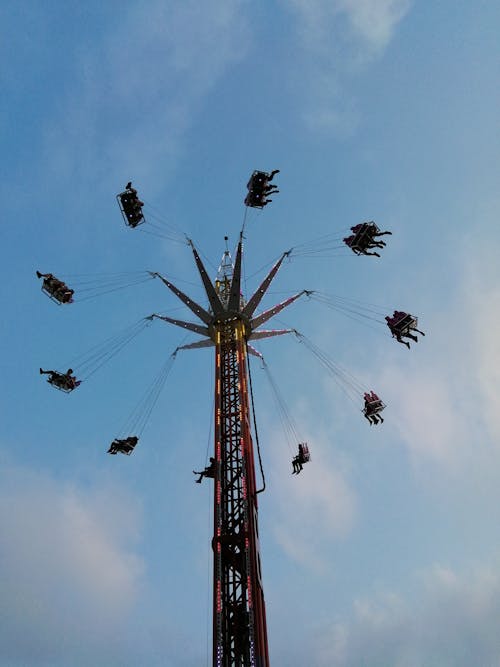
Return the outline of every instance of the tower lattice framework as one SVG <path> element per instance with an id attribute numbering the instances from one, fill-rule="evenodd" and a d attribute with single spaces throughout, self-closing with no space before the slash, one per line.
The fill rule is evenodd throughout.
<path id="1" fill-rule="evenodd" d="M 262 578 L 258 526 L 258 506 L 254 454 L 250 418 L 248 355 L 263 356 L 251 346 L 250 341 L 290 333 L 292 329 L 264 330 L 259 327 L 304 294 L 304 290 L 258 315 L 254 314 L 288 252 L 284 253 L 272 268 L 248 302 L 244 303 L 241 293 L 242 241 L 241 235 L 233 265 L 228 250 L 224 254 L 215 285 L 210 279 L 195 247 L 190 243 L 209 305 L 208 310 L 192 300 L 167 279 L 158 274 L 154 274 L 201 320 L 201 324 L 155 315 L 155 317 L 202 335 L 202 339 L 177 349 L 215 347 L 215 417 L 214 532 L 212 543 L 214 558 L 213 581 L 213 667 L 269 667 L 266 615 Z"/>
<path id="2" fill-rule="evenodd" d="M 225 323 L 217 328 L 216 349 L 215 446 L 216 471 L 214 493 L 214 592 L 214 665 L 253 665 L 264 667 L 269 666 L 265 606 L 261 572 L 258 532 L 258 515 L 253 445 L 251 436 L 246 357 L 246 346 L 243 323 L 237 319 Z"/>

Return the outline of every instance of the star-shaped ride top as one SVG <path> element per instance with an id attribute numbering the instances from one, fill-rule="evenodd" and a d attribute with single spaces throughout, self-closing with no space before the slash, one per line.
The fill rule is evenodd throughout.
<path id="1" fill-rule="evenodd" d="M 274 265 L 250 299 L 245 303 L 241 295 L 241 281 L 243 237 L 241 233 L 233 266 L 228 250 L 224 254 L 215 285 L 211 281 L 200 257 L 193 243 L 189 240 L 197 267 L 205 290 L 209 305 L 209 311 L 191 299 L 171 282 L 156 272 L 151 274 L 159 278 L 197 317 L 202 323 L 189 322 L 155 314 L 150 318 L 157 318 L 203 336 L 201 340 L 180 347 L 177 349 L 190 349 L 215 346 L 217 327 L 229 320 L 243 321 L 246 341 L 261 339 L 295 332 L 291 329 L 281 329 L 271 330 L 258 328 L 303 295 L 311 293 L 307 290 L 303 290 L 256 316 L 255 312 L 285 258 L 289 256 L 291 251 L 286 251 Z M 260 357 L 260 353 L 249 345 L 247 349 L 250 353 Z"/>

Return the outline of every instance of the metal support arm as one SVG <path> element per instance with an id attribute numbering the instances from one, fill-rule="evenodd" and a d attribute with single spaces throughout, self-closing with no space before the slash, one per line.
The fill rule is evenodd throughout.
<path id="1" fill-rule="evenodd" d="M 204 336 L 209 336 L 209 329 L 200 325 L 193 323 L 171 318 L 167 316 L 162 316 L 154 314 L 150 317 L 153 318 L 160 319 L 164 321 L 178 326 L 182 328 L 187 329 L 194 332 Z"/>
<path id="2" fill-rule="evenodd" d="M 211 323 L 213 318 L 207 311 L 198 304 L 190 299 L 189 297 L 159 273 L 155 272 L 152 275 L 159 278 L 193 313 L 207 325 Z"/>
<path id="3" fill-rule="evenodd" d="M 180 350 L 196 349 L 210 347 L 214 346 L 214 342 L 210 339 L 204 339 L 188 344 L 177 347 L 176 352 Z"/>
<path id="4" fill-rule="evenodd" d="M 264 330 L 256 331 L 252 332 L 250 336 L 249 335 L 249 340 L 258 340 L 270 337 L 278 336 L 291 333 L 295 333 L 295 329 L 281 329 L 279 330 Z"/>
<path id="5" fill-rule="evenodd" d="M 254 294 L 247 303 L 242 312 L 243 315 L 250 318 L 254 313 L 260 302 L 278 271 L 284 259 L 290 255 L 291 251 L 290 250 L 283 253 L 283 254 L 276 264 L 273 266 L 268 274 Z"/>
<path id="6" fill-rule="evenodd" d="M 194 245 L 190 239 L 189 241 L 197 267 L 205 289 L 209 302 L 215 316 L 220 316 L 223 312 L 223 306 L 217 293 L 209 277 L 201 259 Z"/>
<path id="7" fill-rule="evenodd" d="M 266 311 L 265 311 L 258 316 L 252 319 L 250 323 L 252 330 L 256 329 L 262 324 L 267 321 L 275 315 L 280 312 L 304 294 L 306 294 L 308 290 L 304 290 L 300 292 L 281 303 Z"/>
<path id="8" fill-rule="evenodd" d="M 228 305 L 228 310 L 233 311 L 240 311 L 241 278 L 242 252 L 242 239 L 240 235 L 240 240 L 238 244 L 235 261 Z"/>

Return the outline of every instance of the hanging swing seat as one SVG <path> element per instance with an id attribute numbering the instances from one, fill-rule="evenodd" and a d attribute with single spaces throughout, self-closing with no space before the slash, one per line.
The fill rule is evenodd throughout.
<path id="1" fill-rule="evenodd" d="M 310 461 L 310 454 L 307 443 L 301 443 L 298 445 L 299 453 L 299 459 L 300 463 L 305 463 Z"/>
<path id="2" fill-rule="evenodd" d="M 418 325 L 418 318 L 410 314 L 406 313 L 396 318 L 392 326 L 393 330 L 401 335 L 407 334 L 410 330 L 415 329 Z"/>
<path id="3" fill-rule="evenodd" d="M 248 193 L 244 201 L 245 205 L 249 207 L 263 209 L 266 196 L 264 189 L 269 182 L 272 174 L 262 171 L 255 170 L 252 174 L 247 184 Z"/>
<path id="4" fill-rule="evenodd" d="M 45 280 L 42 286 L 41 291 L 51 299 L 55 303 L 58 305 L 73 303 L 73 295 L 74 291 L 68 288 L 64 283 L 62 287 L 55 289 L 51 288 L 45 284 Z"/>
<path id="5" fill-rule="evenodd" d="M 47 382 L 53 387 L 57 389 L 66 393 L 70 393 L 80 385 L 82 381 L 79 381 L 73 376 L 61 373 L 55 372 L 48 378 Z"/>
<path id="6" fill-rule="evenodd" d="M 380 232 L 380 230 L 376 224 L 371 222 L 372 223 L 363 223 L 360 228 L 355 234 L 353 239 L 348 246 L 357 254 L 363 254 L 367 250 L 369 243 L 373 241 L 374 235 Z"/>
<path id="7" fill-rule="evenodd" d="M 142 211 L 143 202 L 139 200 L 137 193 L 134 188 L 130 188 L 117 195 L 117 201 L 124 220 L 128 227 L 134 228 L 141 224 L 145 223 L 146 221 Z"/>
<path id="8" fill-rule="evenodd" d="M 381 399 L 366 402 L 364 407 L 363 412 L 366 416 L 370 416 L 378 414 L 384 410 L 386 406 Z"/>
<path id="9" fill-rule="evenodd" d="M 138 442 L 139 438 L 136 436 L 131 436 L 124 439 L 115 439 L 111 444 L 109 448 L 107 453 L 114 455 L 121 453 L 130 456 Z"/>

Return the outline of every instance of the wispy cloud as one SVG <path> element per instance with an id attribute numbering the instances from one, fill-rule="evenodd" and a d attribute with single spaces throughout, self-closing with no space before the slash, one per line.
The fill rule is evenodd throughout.
<path id="1" fill-rule="evenodd" d="M 68 657 L 74 651 L 81 655 L 82 636 L 86 638 L 84 654 L 106 643 L 108 637 L 125 624 L 139 593 L 143 572 L 142 559 L 134 552 L 133 545 L 138 539 L 139 518 L 137 502 L 116 488 L 88 491 L 55 480 L 48 475 L 23 468 L 4 466 L 0 474 L 0 564 L 2 575 L 0 582 L 0 661 L 15 664 L 57 664 L 62 656 Z"/>
<path id="2" fill-rule="evenodd" d="M 500 271 L 494 247 L 479 247 L 477 253 L 465 259 L 464 300 L 464 319 L 470 323 L 470 352 L 473 363 L 473 380 L 477 385 L 486 426 L 500 452 L 500 348 L 498 344 L 498 333 L 500 329 Z"/>
<path id="3" fill-rule="evenodd" d="M 351 133 L 359 121 L 359 114 L 346 89 L 346 78 L 364 67 L 375 58 L 380 56 L 389 43 L 399 23 L 411 7 L 410 0 L 291 0 L 285 4 L 296 17 L 296 29 L 304 54 L 304 62 L 297 70 L 297 76 L 301 78 L 302 98 L 308 101 L 304 113 L 305 122 L 313 129 L 327 130 L 341 136 Z"/>
<path id="4" fill-rule="evenodd" d="M 219 81 L 228 68 L 238 62 L 246 52 L 248 37 L 243 15 L 243 3 L 225 1 L 209 5 L 188 0 L 182 3 L 150 2 L 146 12 L 142 5 L 130 5 L 118 14 L 111 33 L 107 31 L 91 45 L 77 45 L 80 68 L 67 95 L 61 98 L 60 117 L 52 119 L 47 129 L 46 146 L 47 168 L 62 178 L 69 176 L 85 179 L 91 175 L 97 182 L 104 176 L 114 176 L 121 181 L 125 172 L 150 182 L 152 189 L 160 176 L 164 182 L 166 172 L 178 160 L 184 134 L 201 110 L 204 97 Z M 96 165 L 95 154 L 101 155 Z"/>
<path id="5" fill-rule="evenodd" d="M 358 48 L 374 55 L 387 46 L 397 25 L 408 11 L 411 5 L 410 0 L 290 0 L 289 5 L 297 14 L 299 21 L 299 32 L 307 48 L 326 55 L 334 49 L 333 37 L 337 35 L 340 26 L 343 31 L 344 37 L 343 41 L 358 42 Z"/>
<path id="6" fill-rule="evenodd" d="M 323 571 L 328 564 L 322 558 L 322 554 L 328 553 L 328 546 L 333 541 L 346 536 L 352 526 L 356 509 L 355 495 L 339 462 L 333 460 L 328 440 L 317 433 L 316 429 L 312 451 L 313 463 L 306 465 L 303 472 L 298 476 L 292 475 L 291 461 L 284 461 L 282 455 L 276 452 L 272 462 L 273 498 L 276 505 L 275 513 L 277 520 L 274 524 L 275 539 L 291 559 L 309 568 L 313 567 L 318 571 Z M 283 436 L 278 435 L 272 440 L 277 441 Z"/>
<path id="7" fill-rule="evenodd" d="M 500 579 L 497 568 L 481 567 L 469 573 L 458 573 L 443 565 L 437 565 L 415 577 L 415 594 L 402 595 L 389 590 L 355 601 L 350 619 L 334 623 L 325 633 L 315 663 L 320 667 L 356 667 L 363 665 L 405 667 L 420 667 L 424 665 L 435 665 L 441 667 L 469 667 L 473 664 L 496 667 L 499 655 L 498 626 L 500 619 Z"/>
<path id="8" fill-rule="evenodd" d="M 382 375 L 383 383 L 391 388 L 393 399 L 390 408 L 402 441 L 408 448 L 416 465 L 432 463 L 450 471 L 470 474 L 471 461 L 477 469 L 487 469 L 494 460 L 498 460 L 500 427 L 500 354 L 497 341 L 497 332 L 500 327 L 500 291 L 497 265 L 490 248 L 476 245 L 472 253 L 469 244 L 460 263 L 461 276 L 457 275 L 456 290 L 436 313 L 428 315 L 425 324 L 428 336 L 411 350 L 411 362 L 404 366 L 386 365 Z"/>

